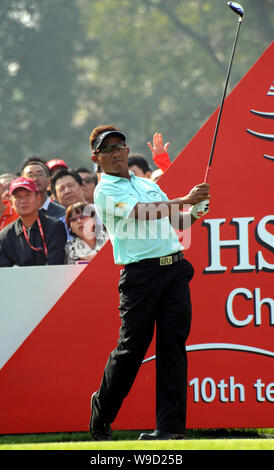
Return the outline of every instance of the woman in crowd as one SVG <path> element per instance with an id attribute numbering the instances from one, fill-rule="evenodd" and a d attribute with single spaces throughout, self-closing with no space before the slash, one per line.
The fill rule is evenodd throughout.
<path id="1" fill-rule="evenodd" d="M 72 239 L 68 241 L 65 247 L 66 255 L 66 264 L 77 264 L 88 263 L 97 253 L 108 239 L 107 233 L 100 219 L 96 213 L 95 208 L 92 204 L 86 205 L 80 201 L 69 206 L 66 211 L 66 223 L 70 233 L 72 235 Z"/>

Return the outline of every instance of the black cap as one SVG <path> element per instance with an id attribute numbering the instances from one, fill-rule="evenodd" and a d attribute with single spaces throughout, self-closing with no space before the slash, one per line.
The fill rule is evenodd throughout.
<path id="1" fill-rule="evenodd" d="M 115 135 L 121 137 L 125 142 L 126 138 L 125 135 L 119 131 L 114 130 L 110 130 L 102 133 L 96 138 L 92 141 L 92 150 L 95 151 L 99 149 L 102 143 L 105 138 L 110 136 L 111 135 Z"/>

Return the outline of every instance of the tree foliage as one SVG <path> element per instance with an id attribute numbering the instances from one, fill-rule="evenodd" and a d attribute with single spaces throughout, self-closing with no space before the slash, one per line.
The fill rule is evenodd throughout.
<path id="1" fill-rule="evenodd" d="M 33 154 L 39 155 L 66 154 L 74 143 L 75 134 L 71 125 L 76 103 L 77 77 L 77 69 L 75 61 L 78 56 L 78 41 L 82 40 L 79 31 L 79 11 L 73 2 L 65 0 L 1 0 L 0 19 L 0 41 L 1 45 L 0 78 L 0 130 L 1 138 L 0 143 L 1 165 L 2 170 L 17 170 L 18 163 Z"/>
<path id="2" fill-rule="evenodd" d="M 237 16 L 226 6 L 227 0 L 44 0 L 1 0 L 0 21 L 1 50 L 0 55 L 0 133 L 1 170 L 14 170 L 22 160 L 32 154 L 63 157 L 74 167 L 89 161 L 88 136 L 93 127 L 102 124 L 114 124 L 127 132 L 131 151 L 142 153 L 151 159 L 146 143 L 155 131 L 160 131 L 171 142 L 170 151 L 173 159 L 219 104 L 226 71 L 237 26 Z M 273 25 L 274 16 L 272 0 L 241 0 L 246 11 L 231 73 L 230 89 L 238 82 L 273 39 Z"/>

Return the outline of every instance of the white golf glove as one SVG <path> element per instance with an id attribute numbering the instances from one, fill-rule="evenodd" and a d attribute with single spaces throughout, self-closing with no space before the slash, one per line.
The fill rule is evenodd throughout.
<path id="1" fill-rule="evenodd" d="M 205 200 L 192 206 L 190 212 L 196 219 L 198 219 L 203 216 L 209 212 L 209 200 Z"/>

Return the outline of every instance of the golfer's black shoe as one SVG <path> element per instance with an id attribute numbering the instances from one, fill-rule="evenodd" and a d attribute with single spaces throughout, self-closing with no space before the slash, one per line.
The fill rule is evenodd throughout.
<path id="1" fill-rule="evenodd" d="M 175 433 L 171 433 L 164 431 L 162 431 L 157 429 L 151 433 L 141 433 L 139 437 L 139 440 L 171 440 L 184 439 L 184 434 Z"/>
<path id="2" fill-rule="evenodd" d="M 98 408 L 97 397 L 98 392 L 94 392 L 91 398 L 91 410 L 90 427 L 90 431 L 92 436 L 95 441 L 103 441 L 110 440 L 111 438 L 111 428 L 109 424 L 104 422 L 100 417 Z"/>

